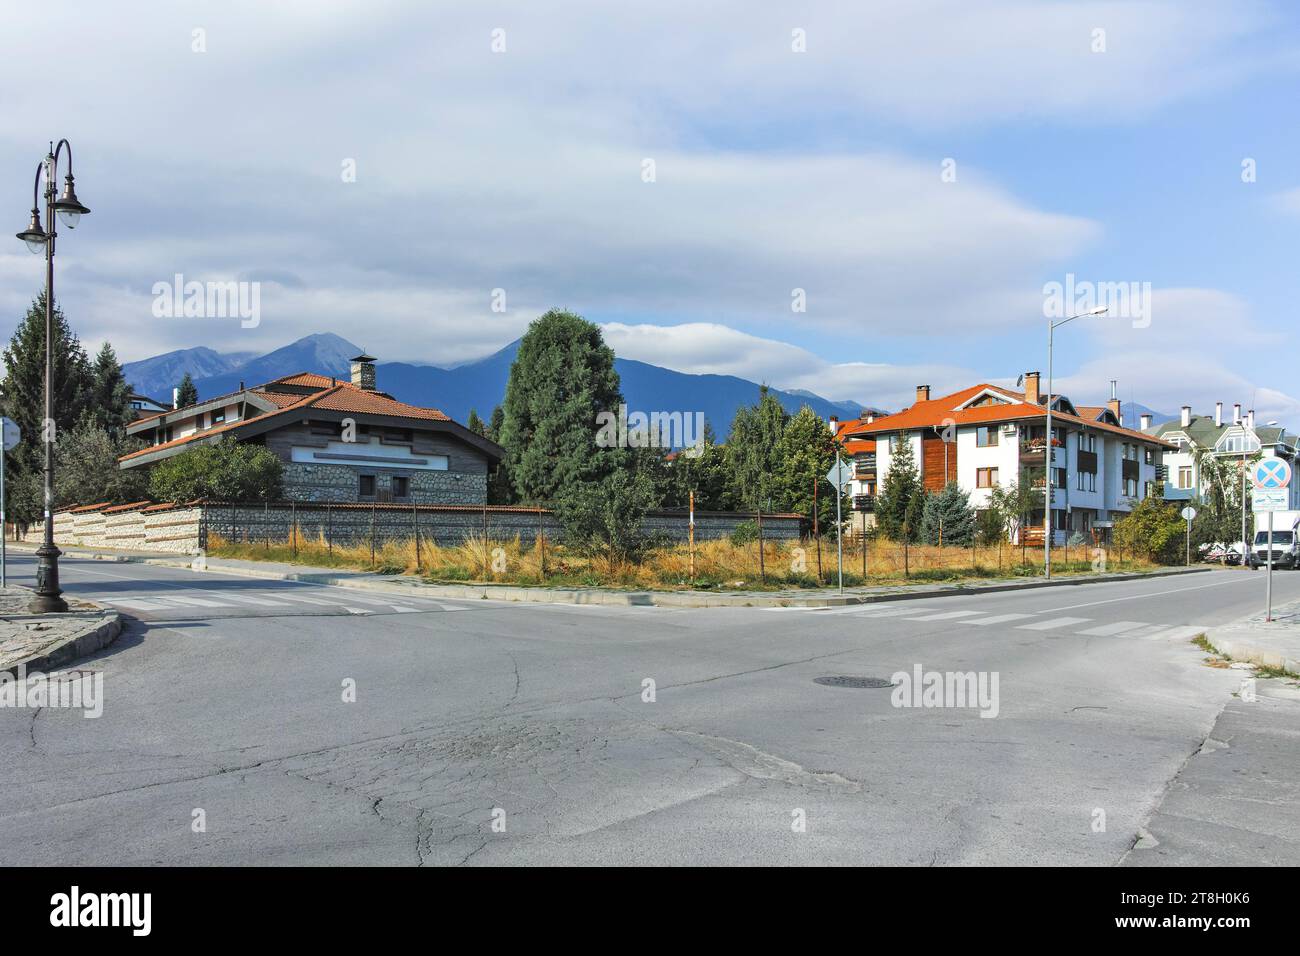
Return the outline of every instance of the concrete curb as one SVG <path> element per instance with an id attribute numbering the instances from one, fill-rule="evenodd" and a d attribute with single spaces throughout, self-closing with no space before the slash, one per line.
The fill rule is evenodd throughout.
<path id="1" fill-rule="evenodd" d="M 690 608 L 729 607 L 779 607 L 800 608 L 839 607 L 891 601 L 980 594 L 1111 582 L 1210 572 L 1212 567 L 1173 568 L 1149 572 L 1120 572 L 1098 575 L 1022 581 L 1006 580 L 965 585 L 904 585 L 892 590 L 870 593 L 821 596 L 710 593 L 695 591 L 618 591 L 598 589 L 552 589 L 497 585 L 426 584 L 411 576 L 393 576 L 386 580 L 371 580 L 325 572 L 287 572 L 217 563 L 223 559 L 208 559 L 204 567 L 195 567 L 193 557 L 159 558 L 104 552 L 65 550 L 67 556 L 120 563 L 137 563 L 201 571 L 205 570 L 268 580 L 280 580 L 398 594 L 461 599 L 618 606 L 648 606 Z"/>
<path id="2" fill-rule="evenodd" d="M 1231 633 L 1231 629 L 1209 629 L 1206 634 L 1206 640 L 1221 654 L 1236 660 L 1259 664 L 1269 667 L 1281 668 L 1293 674 L 1300 674 L 1300 660 L 1287 656 L 1283 653 L 1261 646 L 1248 638 L 1225 636 Z"/>
<path id="3" fill-rule="evenodd" d="M 121 620 L 118 612 L 105 610 L 96 615 L 97 622 L 81 633 L 68 638 L 61 643 L 40 653 L 0 668 L 17 677 L 21 667 L 29 674 L 36 671 L 47 673 L 64 667 L 113 643 L 121 633 Z"/>

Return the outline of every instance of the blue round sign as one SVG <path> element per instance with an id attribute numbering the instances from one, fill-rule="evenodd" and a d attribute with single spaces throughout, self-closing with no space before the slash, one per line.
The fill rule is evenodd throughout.
<path id="1" fill-rule="evenodd" d="M 1253 482 L 1256 488 L 1265 489 L 1282 489 L 1288 487 L 1291 477 L 1291 466 L 1282 458 L 1267 458 L 1258 462 L 1254 467 Z"/>

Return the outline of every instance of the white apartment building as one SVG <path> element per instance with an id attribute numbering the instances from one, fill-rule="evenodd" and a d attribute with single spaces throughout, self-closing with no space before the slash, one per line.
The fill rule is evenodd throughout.
<path id="1" fill-rule="evenodd" d="M 1135 502 L 1160 490 L 1161 456 L 1176 447 L 1161 438 L 1121 426 L 1118 399 L 1103 406 L 1075 406 L 1066 395 L 1051 396 L 1052 438 L 1050 458 L 1045 432 L 1048 397 L 1039 391 L 1040 373 L 1026 373 L 1024 393 L 989 384 L 978 384 L 932 399 L 929 386 L 918 386 L 914 405 L 896 414 L 847 422 L 838 432 L 848 454 L 863 465 L 863 481 L 854 487 L 854 509 L 861 512 L 860 524 L 870 527 L 875 498 L 897 449 L 907 443 L 927 491 L 936 491 L 952 480 L 970 493 L 974 508 L 987 507 L 994 488 L 1025 480 L 1042 489 L 1045 469 L 1050 472 L 1052 521 L 1057 543 L 1064 543 L 1075 532 L 1105 542 L 1116 519 L 1131 510 Z M 1043 512 L 1041 506 L 1030 518 L 1025 533 L 1026 542 L 1042 544 Z"/>

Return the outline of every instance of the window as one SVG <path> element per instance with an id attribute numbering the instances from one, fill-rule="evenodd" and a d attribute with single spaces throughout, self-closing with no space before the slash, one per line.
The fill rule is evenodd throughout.
<path id="1" fill-rule="evenodd" d="M 1155 457 L 1155 450 L 1149 447 L 1144 449 L 1144 461 L 1146 465 L 1152 465 L 1156 464 Z"/>
<path id="2" fill-rule="evenodd" d="M 1138 447 L 1136 444 L 1126 443 L 1124 445 L 1124 458 L 1129 460 L 1138 461 Z"/>
<path id="3" fill-rule="evenodd" d="M 999 445 L 999 434 L 996 426 L 979 426 L 976 431 L 976 437 L 977 447 L 992 447 Z"/>
<path id="4" fill-rule="evenodd" d="M 1078 444 L 1078 450 L 1088 452 L 1096 452 L 1096 436 L 1090 433 L 1083 433 L 1079 435 Z"/>
<path id="5" fill-rule="evenodd" d="M 376 479 L 374 475 L 359 475 L 359 496 L 363 498 L 374 498 L 376 489 Z"/>
<path id="6" fill-rule="evenodd" d="M 392 478 L 392 495 L 394 499 L 404 499 L 408 497 L 409 493 L 409 478 L 402 476 L 396 476 Z"/>
<path id="7" fill-rule="evenodd" d="M 1124 496 L 1131 498 L 1136 498 L 1138 491 L 1138 483 L 1136 478 L 1126 478 L 1123 483 L 1124 487 Z"/>
<path id="8" fill-rule="evenodd" d="M 221 409 L 212 413 L 211 421 L 214 426 L 225 422 L 226 418 L 225 410 Z"/>
<path id="9" fill-rule="evenodd" d="M 1191 466 L 1179 466 L 1177 476 L 1177 488 L 1185 490 L 1193 488 L 1193 470 Z"/>
<path id="10" fill-rule="evenodd" d="M 976 468 L 976 486 L 979 488 L 990 488 L 995 487 L 998 483 L 998 468 Z"/>
<path id="11" fill-rule="evenodd" d="M 1053 468 L 1053 488 L 1066 488 L 1067 484 L 1067 473 L 1065 468 Z"/>
<path id="12" fill-rule="evenodd" d="M 1077 474 L 1077 490 L 1083 491 L 1096 492 L 1096 473 L 1079 471 Z"/>

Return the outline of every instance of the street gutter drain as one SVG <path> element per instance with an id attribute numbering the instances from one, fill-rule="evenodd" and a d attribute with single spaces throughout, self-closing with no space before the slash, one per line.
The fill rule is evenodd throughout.
<path id="1" fill-rule="evenodd" d="M 890 680 L 876 677 L 846 676 L 830 676 L 814 678 L 814 683 L 826 686 L 859 689 L 878 689 L 891 688 L 895 685 Z"/>

